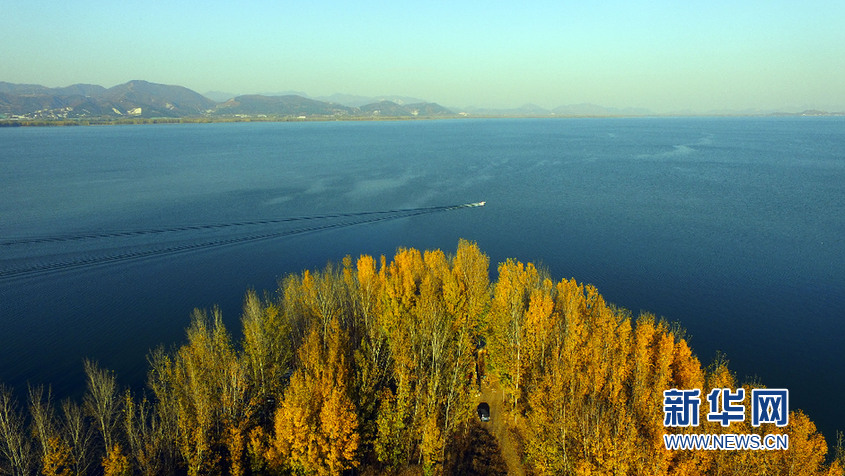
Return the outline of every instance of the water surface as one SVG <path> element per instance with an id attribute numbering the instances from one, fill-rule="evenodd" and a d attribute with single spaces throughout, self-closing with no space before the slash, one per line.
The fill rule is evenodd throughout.
<path id="1" fill-rule="evenodd" d="M 454 250 L 460 237 L 477 241 L 494 263 L 510 257 L 542 263 L 556 278 L 569 277 L 596 285 L 609 302 L 681 322 L 705 365 L 721 349 L 740 378 L 757 378 L 770 387 L 789 387 L 791 407 L 804 409 L 828 435 L 845 427 L 845 411 L 838 396 L 845 394 L 845 325 L 845 120 L 837 118 L 650 119 L 450 120 L 437 121 L 178 125 L 65 128 L 0 128 L 0 264 L 0 272 L 75 263 L 55 269 L 0 277 L 0 381 L 20 387 L 30 383 L 52 383 L 57 392 L 78 393 L 82 385 L 82 357 L 90 357 L 115 370 L 124 385 L 143 385 L 148 349 L 181 343 L 191 308 L 221 305 L 230 330 L 237 331 L 241 302 L 247 288 L 274 291 L 279 276 L 363 253 L 391 255 L 400 246 Z M 213 228 L 189 227 L 460 204 L 483 200 L 486 207 L 433 212 L 366 223 L 351 217 Z M 30 237 L 62 237 L 141 230 L 142 234 L 22 244 Z M 108 256 L 140 255 L 110 262 Z"/>

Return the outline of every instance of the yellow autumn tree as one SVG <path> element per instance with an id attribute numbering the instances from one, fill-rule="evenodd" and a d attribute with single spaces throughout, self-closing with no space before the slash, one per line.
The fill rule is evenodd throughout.
<path id="1" fill-rule="evenodd" d="M 498 371 L 500 381 L 512 405 L 513 410 L 516 410 L 521 394 L 524 352 L 523 345 L 525 328 L 524 321 L 526 305 L 530 297 L 530 292 L 539 280 L 539 275 L 532 263 L 525 264 L 509 259 L 498 267 L 498 279 L 494 287 L 489 319 L 491 331 L 488 336 L 491 360 Z"/>
<path id="2" fill-rule="evenodd" d="M 379 399 L 380 391 L 385 385 L 392 372 L 388 339 L 385 327 L 381 324 L 382 314 L 382 295 L 383 283 L 382 278 L 376 269 L 376 261 L 370 256 L 360 256 L 357 261 L 355 271 L 352 270 L 351 258 L 344 265 L 344 279 L 351 294 L 354 308 L 354 330 L 350 332 L 350 347 L 354 348 L 353 352 L 352 393 L 358 406 L 361 419 L 360 433 L 363 445 L 374 445 L 379 437 Z"/>
<path id="3" fill-rule="evenodd" d="M 398 468 L 403 461 L 403 439 L 402 435 L 405 430 L 405 425 L 395 397 L 389 388 L 383 388 L 379 396 L 380 403 L 377 418 L 377 434 L 373 444 L 375 455 L 378 461 L 390 468 Z"/>
<path id="4" fill-rule="evenodd" d="M 104 476 L 132 476 L 132 468 L 130 464 L 129 459 L 123 452 L 122 448 L 119 444 L 115 444 L 108 450 L 107 454 L 102 461 L 103 472 Z"/>
<path id="5" fill-rule="evenodd" d="M 331 321 L 327 336 L 321 337 L 319 333 L 320 326 L 314 326 L 299 351 L 299 367 L 293 374 L 275 418 L 275 431 L 267 456 L 270 463 L 275 468 L 321 474 L 336 474 L 358 465 L 357 454 L 359 442 L 357 414 L 348 394 L 344 339 L 336 318 Z"/>
<path id="6" fill-rule="evenodd" d="M 72 465 L 71 450 L 69 446 L 58 437 L 54 436 L 49 439 L 47 451 L 42 458 L 42 474 L 45 476 L 69 476 L 73 474 L 72 469 Z"/>

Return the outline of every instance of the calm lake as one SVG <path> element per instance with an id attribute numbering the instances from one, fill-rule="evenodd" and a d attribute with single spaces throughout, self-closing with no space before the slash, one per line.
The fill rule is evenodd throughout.
<path id="1" fill-rule="evenodd" d="M 181 344 L 191 309 L 220 305 L 230 330 L 237 335 L 243 295 L 250 288 L 275 292 L 278 277 L 364 253 L 392 255 L 398 246 L 455 250 L 460 237 L 475 240 L 495 264 L 509 257 L 541 263 L 555 278 L 570 277 L 596 285 L 607 300 L 636 312 L 645 309 L 685 327 L 694 350 L 705 365 L 721 350 L 741 380 L 757 379 L 769 387 L 790 389 L 790 409 L 802 408 L 830 438 L 845 425 L 845 118 L 686 118 L 462 120 L 374 122 L 274 123 L 45 128 L 0 128 L 0 381 L 24 391 L 27 383 L 51 383 L 57 396 L 79 395 L 84 385 L 81 359 L 88 357 L 115 371 L 122 385 L 143 386 L 149 348 Z M 435 208 L 481 201 L 485 208 Z"/>

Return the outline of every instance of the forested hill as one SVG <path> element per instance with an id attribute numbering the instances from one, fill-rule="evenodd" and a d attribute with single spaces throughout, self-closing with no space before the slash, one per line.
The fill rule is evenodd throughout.
<path id="1" fill-rule="evenodd" d="M 451 111 L 434 103 L 402 104 L 386 101 L 360 107 L 352 107 L 310 99 L 295 95 L 271 96 L 253 95 L 241 96 L 219 103 L 185 87 L 152 83 L 145 81 L 135 80 L 108 89 L 95 85 L 79 84 L 61 88 L 48 88 L 43 86 L 0 82 L 0 120 L 48 120 L 154 118 L 203 118 L 207 119 L 241 117 L 374 117 L 425 117 L 454 115 Z"/>
<path id="2" fill-rule="evenodd" d="M 766 423 L 754 428 L 748 419 L 725 426 L 705 419 L 707 404 L 702 402 L 700 427 L 664 428 L 664 390 L 744 388 L 722 359 L 703 367 L 683 338 L 682 330 L 644 313 L 637 317 L 606 303 L 594 287 L 566 279 L 554 281 L 531 264 L 511 260 L 498 264 L 498 280 L 489 282 L 489 259 L 472 243 L 461 241 L 455 254 L 401 248 L 391 260 L 366 256 L 284 278 L 276 294 L 246 294 L 241 322 L 243 339 L 233 342 L 218 310 L 193 312 L 185 344 L 173 351 L 157 350 L 150 354 L 149 388 L 144 395 L 121 390 L 113 374 L 87 362 L 88 390 L 83 402 L 63 401 L 60 409 L 43 388 L 30 388 L 30 403 L 15 402 L 9 389 L 0 386 L 0 472 L 12 474 L 339 474 L 354 468 L 361 474 L 593 474 L 646 475 L 716 474 L 841 475 L 842 453 L 826 464 L 827 443 L 800 409 L 790 412 L 787 427 Z M 788 434 L 788 451 L 667 451 L 663 434 Z M 489 423 L 478 419 L 479 395 L 504 395 Z"/>
<path id="3" fill-rule="evenodd" d="M 19 85 L 8 83 L 0 83 L 0 113 L 8 118 L 58 119 L 113 117 L 172 117 L 198 116 L 213 110 L 216 106 L 215 102 L 187 88 L 134 80 L 108 89 L 94 85 L 75 85 L 63 88 L 48 88 L 36 85 Z"/>

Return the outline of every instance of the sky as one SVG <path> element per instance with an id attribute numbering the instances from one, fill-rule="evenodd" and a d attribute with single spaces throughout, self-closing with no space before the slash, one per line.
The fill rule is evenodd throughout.
<path id="1" fill-rule="evenodd" d="M 303 1 L 83 0 L 0 0 L 0 81 L 59 87 L 83 82 L 109 87 L 135 79 L 185 86 L 198 92 L 221 91 L 237 94 L 299 90 L 313 97 L 339 93 L 366 96 L 405 95 L 453 107 L 517 107 L 530 103 L 546 108 L 585 103 L 622 108 L 647 108 L 655 112 L 775 110 L 796 111 L 807 109 L 845 111 L 845 1 L 780 1 L 710 0 L 706 2 L 668 1 L 441 1 Z"/>

